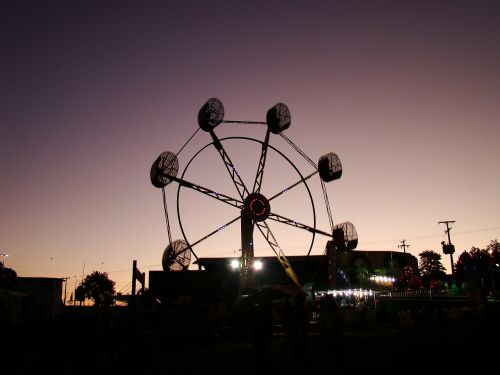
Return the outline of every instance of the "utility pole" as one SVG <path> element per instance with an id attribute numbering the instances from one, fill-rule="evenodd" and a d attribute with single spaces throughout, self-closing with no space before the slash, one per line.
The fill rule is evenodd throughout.
<path id="1" fill-rule="evenodd" d="M 69 277 L 65 277 L 61 279 L 65 280 L 64 281 L 64 296 L 63 305 L 66 306 L 67 289 L 67 281 Z"/>
<path id="2" fill-rule="evenodd" d="M 75 284 L 73 298 L 73 306 L 76 306 L 76 296 L 77 284 L 77 280 L 78 276 L 74 276 L 75 278 Z M 83 280 L 82 281 L 83 283 Z"/>
<path id="3" fill-rule="evenodd" d="M 132 273 L 132 287 L 131 298 L 134 299 L 136 294 L 136 276 L 137 264 L 137 260 L 133 260 Z"/>
<path id="4" fill-rule="evenodd" d="M 398 248 L 403 248 L 403 252 L 406 253 L 406 248 L 409 247 L 410 247 L 410 245 L 405 243 L 406 241 L 404 238 L 401 242 L 401 245 L 398 245 Z M 391 255 L 392 257 L 392 252 Z"/>
<path id="5" fill-rule="evenodd" d="M 449 226 L 455 222 L 454 220 L 446 220 L 444 221 L 439 221 L 438 224 L 444 224 L 446 225 L 446 229 L 445 233 L 446 233 L 448 238 L 448 242 L 447 246 L 444 242 L 440 243 L 443 245 L 443 252 L 450 255 L 451 269 L 452 276 L 454 273 L 454 264 L 453 259 L 454 247 L 451 242 L 450 233 L 451 227 Z"/>

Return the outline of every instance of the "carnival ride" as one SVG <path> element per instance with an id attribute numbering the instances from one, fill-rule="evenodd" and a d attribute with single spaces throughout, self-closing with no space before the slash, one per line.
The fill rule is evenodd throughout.
<path id="1" fill-rule="evenodd" d="M 180 271 L 189 269 L 191 255 L 198 259 L 194 248 L 236 222 L 240 221 L 241 237 L 241 253 L 239 265 L 240 275 L 240 287 L 244 289 L 254 287 L 254 228 L 258 229 L 264 241 L 274 253 L 290 279 L 300 288 L 301 283 L 271 228 L 275 223 L 308 232 L 311 238 L 307 255 L 310 254 L 317 234 L 328 237 L 327 249 L 342 250 L 354 250 L 357 245 L 357 234 L 353 224 L 346 222 L 334 225 L 325 184 L 340 178 L 342 174 L 342 165 L 338 156 L 331 152 L 320 157 L 317 164 L 312 160 L 283 133 L 291 125 L 291 116 L 288 107 L 282 103 L 278 103 L 267 111 L 266 121 L 242 121 L 224 120 L 225 111 L 222 102 L 216 98 L 210 98 L 200 109 L 198 115 L 198 124 L 200 129 L 209 134 L 212 142 L 199 149 L 187 164 L 181 175 L 178 177 L 179 167 L 178 155 L 195 135 L 191 136 L 177 154 L 169 151 L 162 152 L 151 165 L 150 176 L 153 186 L 162 190 L 164 209 L 169 243 L 163 253 L 162 266 L 165 271 Z M 185 188 L 220 202 L 237 210 L 237 216 L 214 230 L 206 233 L 198 240 L 191 242 L 186 234 L 180 213 L 181 192 Z M 230 180 L 236 189 L 237 198 L 187 179 L 186 173 L 192 162 L 207 148 L 213 148 L 219 154 Z M 301 185 L 307 193 L 312 213 L 310 223 L 301 222 L 274 211 L 274 200 Z M 260 155 L 252 185 L 246 184 L 224 144 L 233 141 L 254 143 L 260 150 Z M 262 187 L 268 177 L 266 172 L 270 150 L 297 174 L 297 180 L 271 195 L 264 195 Z M 233 137 L 219 138 L 215 130 L 221 123 L 267 125 L 267 130 L 263 140 L 247 137 Z M 330 227 L 329 232 L 316 228 L 316 209 L 308 182 L 314 175 L 318 174 Z M 172 237 L 165 190 L 172 182 L 178 182 L 177 197 L 177 220 L 184 239 L 172 241 Z M 270 144 L 271 136 L 280 135 L 314 170 L 305 176 L 290 158 Z"/>

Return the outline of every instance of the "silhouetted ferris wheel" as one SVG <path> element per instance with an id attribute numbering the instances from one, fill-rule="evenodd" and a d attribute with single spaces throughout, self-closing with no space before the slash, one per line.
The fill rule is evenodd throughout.
<path id="1" fill-rule="evenodd" d="M 357 245 L 357 233 L 351 222 L 334 225 L 324 182 L 330 182 L 340 178 L 342 174 L 342 165 L 337 155 L 331 152 L 321 156 L 316 164 L 283 133 L 291 125 L 291 116 L 288 107 L 282 103 L 277 104 L 267 111 L 265 122 L 224 120 L 224 106 L 218 98 L 210 98 L 198 112 L 198 127 L 210 135 L 211 141 L 194 154 L 179 177 L 179 168 L 178 155 L 168 151 L 161 153 L 152 164 L 150 175 L 152 184 L 156 187 L 162 189 L 164 207 L 169 243 L 164 252 L 162 262 L 164 270 L 186 270 L 190 264 L 191 254 L 198 259 L 194 249 L 199 244 L 237 222 L 240 222 L 241 238 L 241 258 L 240 262 L 241 284 L 243 288 L 251 286 L 253 278 L 254 242 L 254 228 L 258 230 L 262 239 L 274 253 L 289 277 L 300 287 L 300 283 L 278 240 L 273 231 L 274 225 L 287 226 L 294 230 L 308 232 L 312 236 L 307 254 L 309 255 L 314 244 L 316 234 L 327 236 L 338 249 L 354 249 Z M 190 241 L 185 231 L 180 210 L 181 192 L 185 188 L 210 200 L 214 200 L 232 208 L 236 216 L 212 230 L 207 230 L 199 240 Z M 220 192 L 205 183 L 188 180 L 185 175 L 190 166 L 207 149 L 213 149 L 218 154 L 226 172 L 227 184 L 234 185 L 237 195 L 231 196 Z M 281 214 L 273 209 L 275 199 L 297 188 L 301 185 L 308 196 L 311 213 L 311 222 L 306 223 Z M 255 174 L 250 184 L 245 183 L 226 146 L 229 142 L 239 142 L 255 144 L 260 152 Z M 266 172 L 271 152 L 275 158 L 281 158 L 296 176 L 296 180 L 282 187 L 274 194 L 264 194 L 262 188 L 268 179 L 274 177 Z M 268 125 L 263 140 L 247 137 L 233 137 L 219 138 L 214 130 L 222 123 Z M 307 182 L 318 173 L 330 226 L 329 232 L 316 228 L 316 213 L 314 200 Z M 178 182 L 177 197 L 177 217 L 184 240 L 172 241 L 165 188 L 173 182 Z M 299 169 L 285 154 L 270 144 L 271 135 L 279 135 L 303 158 L 313 167 L 313 171 L 305 176 Z M 182 150 L 193 137 L 180 149 Z M 210 164 L 205 167 L 210 171 Z"/>

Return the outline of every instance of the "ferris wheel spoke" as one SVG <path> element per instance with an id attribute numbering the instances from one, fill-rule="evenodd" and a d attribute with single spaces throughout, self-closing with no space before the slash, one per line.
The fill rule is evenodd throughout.
<path id="1" fill-rule="evenodd" d="M 266 133 L 266 134 L 264 143 L 262 143 L 262 147 L 261 154 L 258 167 L 256 176 L 253 188 L 253 192 L 256 193 L 260 193 L 266 160 L 268 147 L 269 145 L 270 130 L 269 127 Z"/>
<path id="2" fill-rule="evenodd" d="M 332 234 L 323 231 L 307 225 L 296 221 L 285 217 L 281 215 L 273 213 L 270 213 L 268 217 L 268 219 L 269 219 L 282 223 L 299 228 L 306 230 L 312 233 L 325 235 L 331 238 Z"/>
<path id="3" fill-rule="evenodd" d="M 190 246 L 193 247 L 197 245 L 203 241 L 207 239 L 213 235 L 223 230 L 227 227 L 232 224 L 239 219 L 240 219 L 240 216 L 235 217 L 237 218 L 232 219 L 232 220 L 216 229 L 202 238 L 191 244 Z"/>
<path id="4" fill-rule="evenodd" d="M 300 287 L 300 283 L 297 276 L 293 270 L 291 265 L 277 241 L 266 221 L 260 222 L 255 222 L 255 224 L 277 257 L 284 269 L 287 274 L 292 280 L 296 285 Z"/>
<path id="5" fill-rule="evenodd" d="M 169 176 L 170 179 L 177 182 L 184 187 L 192 189 L 207 195 L 213 198 L 223 202 L 237 208 L 242 208 L 243 202 L 223 194 L 214 191 L 210 189 L 204 187 L 177 177 Z"/>
<path id="6" fill-rule="evenodd" d="M 284 189 L 280 192 L 272 196 L 267 200 L 270 201 L 285 193 L 289 191 L 293 188 L 304 182 L 319 172 L 318 171 L 314 171 L 316 172 L 313 172 L 307 176 L 301 179 L 288 187 Z"/>
<path id="7" fill-rule="evenodd" d="M 223 147 L 219 139 L 213 130 L 210 130 L 210 134 L 212 137 L 214 146 L 219 153 L 230 176 L 242 200 L 249 194 L 248 190 L 245 185 L 236 168 L 230 158 L 228 154 Z"/>

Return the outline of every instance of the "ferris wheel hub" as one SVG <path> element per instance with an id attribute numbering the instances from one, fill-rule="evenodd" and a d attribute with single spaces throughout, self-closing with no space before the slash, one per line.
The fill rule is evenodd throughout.
<path id="1" fill-rule="evenodd" d="M 250 193 L 246 198 L 244 202 L 244 208 L 249 215 L 251 219 L 258 222 L 266 220 L 269 216 L 270 212 L 270 204 L 268 199 L 259 193 Z"/>

